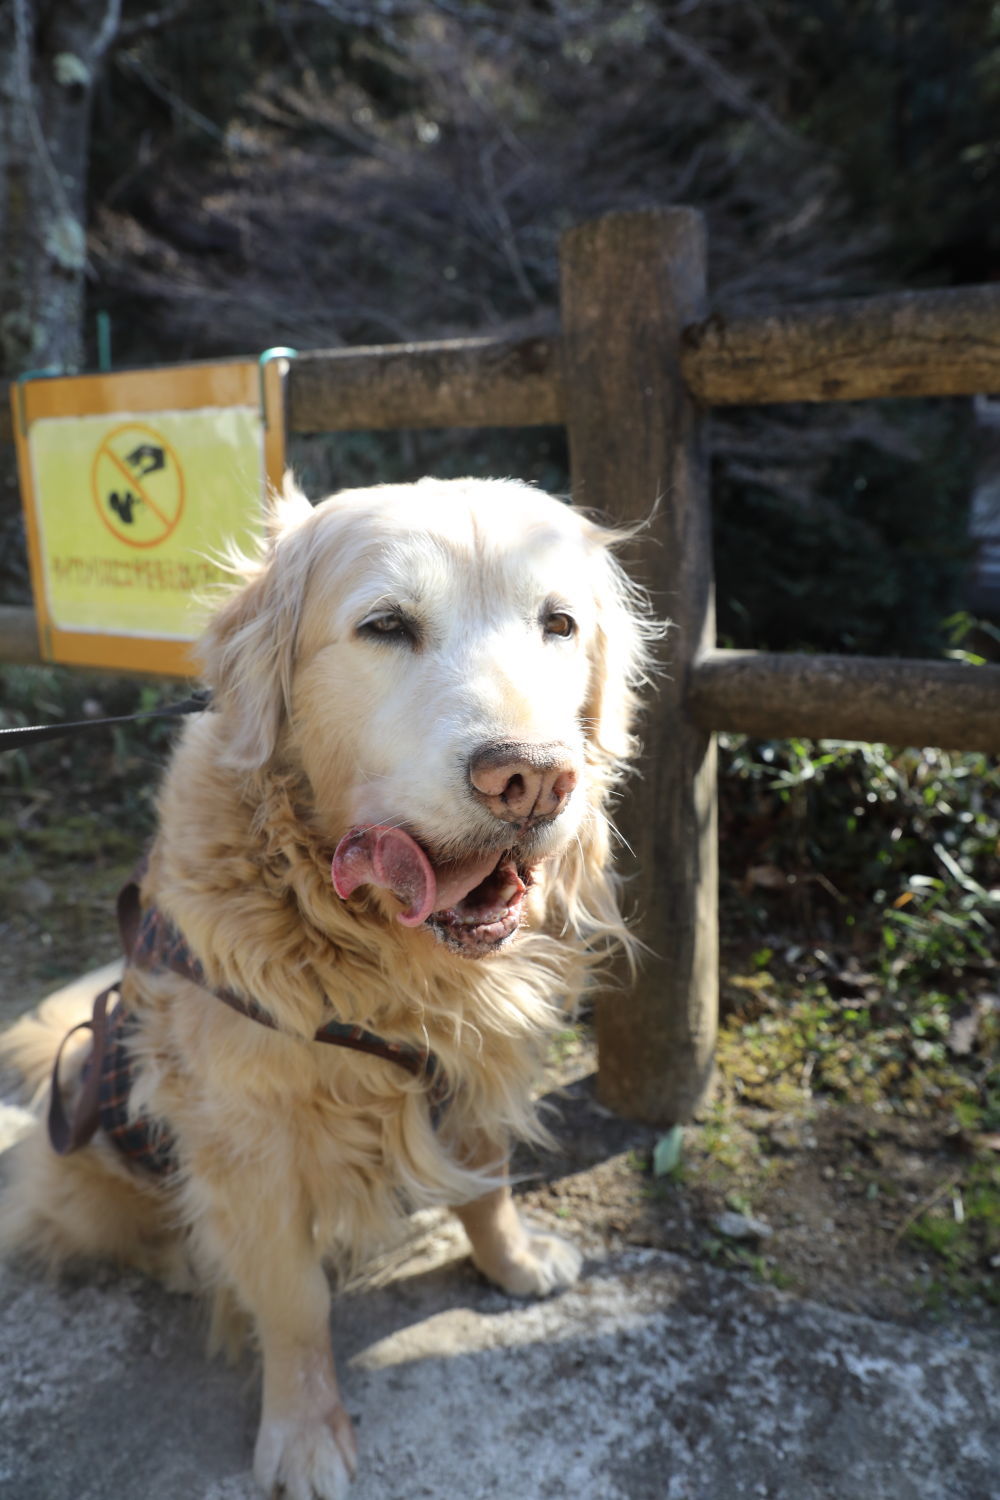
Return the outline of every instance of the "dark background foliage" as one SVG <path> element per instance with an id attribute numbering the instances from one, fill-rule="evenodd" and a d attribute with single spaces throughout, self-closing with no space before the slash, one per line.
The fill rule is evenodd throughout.
<path id="1" fill-rule="evenodd" d="M 109 315 L 116 365 L 249 353 L 279 343 L 305 348 L 549 327 L 558 318 L 557 245 L 566 226 L 607 210 L 681 201 L 703 209 L 709 225 L 713 303 L 726 311 L 899 287 L 991 280 L 998 262 L 1000 25 L 988 0 L 736 0 L 634 0 L 515 0 L 507 5 L 441 0 L 218 0 L 126 1 L 117 36 L 95 86 L 89 188 L 86 360 L 95 362 L 97 313 Z M 966 401 L 719 413 L 713 427 L 720 629 L 732 645 L 936 654 L 944 645 L 940 621 L 960 605 L 968 558 L 966 520 L 976 444 Z M 523 473 L 559 489 L 568 483 L 561 433 L 353 436 L 296 445 L 295 460 L 314 489 L 429 470 Z M 18 546 L 4 548 L 7 597 L 25 598 L 23 555 Z"/>

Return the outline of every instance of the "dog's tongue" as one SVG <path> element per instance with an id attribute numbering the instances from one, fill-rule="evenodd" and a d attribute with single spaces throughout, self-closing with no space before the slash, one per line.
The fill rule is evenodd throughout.
<path id="1" fill-rule="evenodd" d="M 376 825 L 353 828 L 338 844 L 332 861 L 332 881 L 338 895 L 346 899 L 359 885 L 372 884 L 391 890 L 406 908 L 397 917 L 405 926 L 419 926 L 432 912 L 449 910 L 491 874 L 497 863 L 496 854 L 465 862 L 442 865 L 436 872 L 423 850 L 410 835 L 401 829 Z"/>

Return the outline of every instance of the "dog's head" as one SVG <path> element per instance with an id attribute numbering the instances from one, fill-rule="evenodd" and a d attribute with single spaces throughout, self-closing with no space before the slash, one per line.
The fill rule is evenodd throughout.
<path id="1" fill-rule="evenodd" d="M 519 927 L 526 893 L 546 869 L 549 887 L 560 884 L 565 916 L 587 880 L 607 865 L 606 797 L 618 767 L 629 754 L 634 689 L 642 674 L 644 630 L 633 596 L 609 550 L 615 536 L 549 496 L 514 481 L 428 481 L 339 494 L 313 507 L 289 485 L 278 505 L 267 550 L 242 587 L 217 613 L 202 643 L 203 662 L 219 713 L 224 756 L 232 768 L 250 773 L 294 765 L 311 789 L 311 816 L 332 848 L 334 887 L 345 900 L 360 886 L 385 892 L 384 908 L 409 927 L 429 926 L 455 951 L 478 958 L 501 947 Z"/>

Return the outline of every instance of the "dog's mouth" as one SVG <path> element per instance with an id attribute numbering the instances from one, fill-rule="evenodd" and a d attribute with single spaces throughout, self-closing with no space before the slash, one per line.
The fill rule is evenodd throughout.
<path id="1" fill-rule="evenodd" d="M 526 895 L 533 878 L 532 867 L 516 861 L 512 852 L 508 851 L 501 855 L 495 867 L 480 883 L 449 908 L 434 911 L 427 920 L 435 935 L 448 946 L 469 956 L 481 956 L 499 948 L 515 934 L 520 924 Z"/>
<path id="2" fill-rule="evenodd" d="M 371 884 L 391 891 L 404 905 L 396 918 L 404 925 L 414 927 L 426 924 L 443 943 L 466 956 L 480 957 L 497 950 L 514 935 L 520 924 L 526 894 L 532 882 L 533 867 L 510 850 L 477 855 L 464 860 L 441 860 L 434 864 L 422 846 L 403 829 L 368 824 L 351 830 L 338 844 L 332 863 L 333 888 L 345 899 L 360 885 Z"/>

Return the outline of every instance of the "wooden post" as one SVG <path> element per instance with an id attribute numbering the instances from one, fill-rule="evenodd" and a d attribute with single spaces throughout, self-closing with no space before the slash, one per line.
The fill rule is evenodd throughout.
<path id="1" fill-rule="evenodd" d="M 714 647 L 714 600 L 705 423 L 684 384 L 680 368 L 681 331 L 706 316 L 706 252 L 703 219 L 689 208 L 611 215 L 572 230 L 563 239 L 561 261 L 564 395 L 575 501 L 621 522 L 650 521 L 624 560 L 631 573 L 650 590 L 656 611 L 672 620 L 658 700 L 651 703 L 640 728 L 644 755 L 616 819 L 633 857 L 623 856 L 636 933 L 649 950 L 635 982 L 598 997 L 599 1095 L 609 1106 L 628 1116 L 666 1125 L 687 1120 L 704 1103 L 712 1083 L 718 1000 L 718 917 L 716 767 L 714 738 L 691 721 L 684 709 L 688 680 L 698 655 Z"/>
<path id="2" fill-rule="evenodd" d="M 39 664 L 41 660 L 35 611 L 27 607 L 0 605 L 0 664 Z"/>

